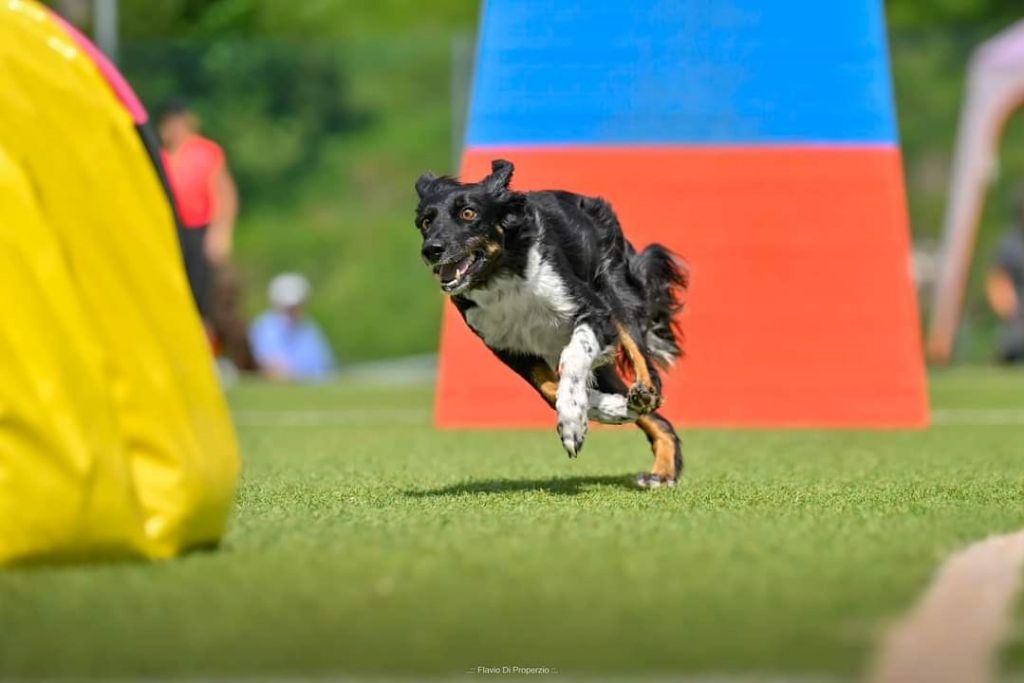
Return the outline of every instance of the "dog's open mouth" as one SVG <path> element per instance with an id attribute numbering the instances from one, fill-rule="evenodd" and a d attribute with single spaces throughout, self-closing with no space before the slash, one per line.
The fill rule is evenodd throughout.
<path id="1" fill-rule="evenodd" d="M 468 276 L 478 262 L 480 257 L 475 251 L 460 259 L 449 261 L 438 265 L 434 270 L 443 290 L 448 293 L 454 292 L 467 282 Z"/>

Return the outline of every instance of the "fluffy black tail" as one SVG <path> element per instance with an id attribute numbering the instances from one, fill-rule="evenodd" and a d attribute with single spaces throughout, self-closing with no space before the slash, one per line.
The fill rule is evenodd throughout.
<path id="1" fill-rule="evenodd" d="M 684 304 L 684 296 L 688 286 L 689 272 L 686 265 L 661 244 L 651 244 L 641 252 L 632 255 L 628 264 L 633 275 L 643 286 L 647 310 L 646 345 L 662 367 L 667 367 L 682 355 L 682 334 L 676 319 Z"/>

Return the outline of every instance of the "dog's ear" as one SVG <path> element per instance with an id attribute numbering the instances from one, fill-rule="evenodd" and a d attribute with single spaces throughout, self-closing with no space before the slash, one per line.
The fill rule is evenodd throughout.
<path id="1" fill-rule="evenodd" d="M 492 173 L 481 181 L 487 190 L 493 193 L 499 193 L 507 190 L 513 174 L 514 166 L 511 162 L 503 159 L 494 159 L 491 165 Z"/>
<path id="2" fill-rule="evenodd" d="M 415 187 L 419 197 L 422 199 L 431 191 L 437 181 L 437 177 L 432 172 L 428 171 L 420 176 L 416 183 Z"/>
<path id="3" fill-rule="evenodd" d="M 451 176 L 436 176 L 431 172 L 427 171 L 420 176 L 416 183 L 416 190 L 421 200 L 425 199 L 427 195 L 441 192 L 459 187 L 460 184 L 457 179 Z"/>

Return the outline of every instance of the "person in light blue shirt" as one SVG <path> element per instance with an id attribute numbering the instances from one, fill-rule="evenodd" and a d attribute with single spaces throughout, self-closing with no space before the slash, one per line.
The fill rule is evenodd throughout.
<path id="1" fill-rule="evenodd" d="M 335 369 L 334 356 L 326 339 L 316 322 L 305 313 L 304 306 L 310 294 L 310 284 L 304 276 L 294 273 L 285 273 L 274 277 L 267 290 L 272 309 L 258 316 L 250 328 L 250 344 L 257 362 L 266 376 L 277 380 L 316 381 L 328 378 Z"/>

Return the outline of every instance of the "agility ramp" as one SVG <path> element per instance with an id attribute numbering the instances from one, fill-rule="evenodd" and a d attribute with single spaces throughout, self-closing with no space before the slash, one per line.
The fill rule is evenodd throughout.
<path id="1" fill-rule="evenodd" d="M 235 438 L 204 335 L 186 283 L 170 203 L 140 133 L 146 114 L 120 76 L 89 43 L 40 5 L 20 0 L 1 0 L 0 5 L 0 277 L 3 283 L 4 320 L 0 332 L 0 565 L 36 561 L 69 561 L 132 557 L 166 558 L 193 547 L 215 544 L 223 534 L 239 467 Z"/>
<path id="2" fill-rule="evenodd" d="M 655 2 L 488 0 L 483 11 L 462 175 L 471 181 L 485 175 L 492 157 L 516 162 L 514 186 L 521 190 L 562 188 L 610 199 L 635 246 L 661 241 L 690 262 L 693 282 L 682 322 L 687 356 L 666 379 L 666 415 L 696 425 L 897 427 L 925 425 L 928 415 L 917 306 L 911 275 L 906 206 L 887 55 L 883 8 L 876 0 L 840 0 L 831 3 L 749 0 Z M 449 305 L 443 322 L 437 413 L 439 426 L 550 426 L 550 411 L 528 386 L 494 360 Z"/>

